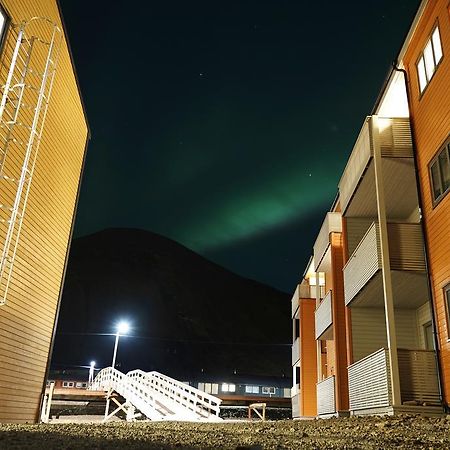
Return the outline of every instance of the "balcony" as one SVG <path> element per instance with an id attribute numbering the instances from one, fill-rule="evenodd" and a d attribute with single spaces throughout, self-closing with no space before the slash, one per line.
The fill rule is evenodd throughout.
<path id="1" fill-rule="evenodd" d="M 317 385 L 317 411 L 319 416 L 322 415 L 332 414 L 336 412 L 335 401 L 335 376 L 331 376 L 320 382 Z"/>
<path id="2" fill-rule="evenodd" d="M 314 267 L 315 271 L 319 271 L 319 267 L 326 253 L 330 243 L 329 237 L 330 233 L 335 232 L 342 232 L 342 221 L 341 214 L 336 212 L 329 212 L 326 216 L 316 240 L 314 246 Z"/>
<path id="3" fill-rule="evenodd" d="M 423 251 L 423 242 L 420 224 L 402 223 L 388 223 L 388 232 L 390 260 L 392 274 L 395 306 L 409 308 L 419 307 L 427 297 L 425 267 L 425 259 Z M 360 305 L 370 307 L 382 306 L 384 297 L 381 275 L 381 249 L 378 224 L 373 222 L 356 248 L 344 268 L 345 304 L 349 306 Z"/>
<path id="4" fill-rule="evenodd" d="M 300 339 L 298 336 L 294 342 L 292 346 L 292 366 L 293 366 L 299 361 L 300 357 Z"/>
<path id="5" fill-rule="evenodd" d="M 332 291 L 330 290 L 323 299 L 320 303 L 318 307 L 315 312 L 315 337 L 317 341 L 319 339 L 326 340 L 332 339 L 332 323 L 333 325 L 332 316 Z"/>
<path id="6" fill-rule="evenodd" d="M 370 413 L 386 411 L 392 407 L 391 389 L 389 371 L 389 358 L 387 349 L 382 348 L 348 367 L 350 410 L 354 413 Z M 400 377 L 400 391 L 403 404 L 418 406 L 440 406 L 438 379 L 434 351 L 398 349 L 398 357 Z"/>
<path id="7" fill-rule="evenodd" d="M 299 306 L 299 300 L 302 298 L 316 298 L 315 291 L 315 286 L 310 286 L 306 284 L 299 284 L 296 289 L 292 298 L 291 303 L 291 317 L 294 317 Z"/>
<path id="8" fill-rule="evenodd" d="M 379 148 L 382 156 L 383 176 L 386 198 L 386 208 L 389 217 L 401 220 L 409 216 L 417 204 L 417 195 L 415 185 L 415 176 L 409 118 L 381 118 L 377 116 L 369 116 L 365 121 L 361 130 L 339 184 L 339 193 L 342 213 L 347 217 L 375 217 L 377 213 L 376 208 L 375 179 L 373 160 L 374 149 Z"/>

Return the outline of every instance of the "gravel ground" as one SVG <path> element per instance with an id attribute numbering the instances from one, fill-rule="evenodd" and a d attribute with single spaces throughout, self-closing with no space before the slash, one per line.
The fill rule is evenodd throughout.
<path id="1" fill-rule="evenodd" d="M 443 449 L 450 450 L 450 416 L 442 418 L 422 418 L 410 416 L 355 418 L 306 421 L 294 421 L 290 420 L 259 422 L 188 423 L 172 422 L 137 422 L 133 423 L 119 422 L 103 424 L 0 425 L 0 449 L 118 449 L 159 449 L 163 450 L 174 449 L 231 449 L 235 450 L 290 449 Z"/>

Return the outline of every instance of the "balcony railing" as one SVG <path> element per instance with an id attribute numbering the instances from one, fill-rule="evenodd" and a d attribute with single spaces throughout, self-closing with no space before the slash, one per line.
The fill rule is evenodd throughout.
<path id="1" fill-rule="evenodd" d="M 381 248 L 378 224 L 374 222 L 369 228 L 344 267 L 345 304 L 348 306 L 353 299 L 375 274 L 381 267 Z M 388 229 L 389 249 L 391 270 L 425 272 L 425 259 L 423 251 L 423 242 L 420 224 L 406 223 L 388 223 Z"/>
<path id="2" fill-rule="evenodd" d="M 292 308 L 292 312 L 291 310 L 292 316 L 290 317 L 294 317 L 296 311 L 299 306 L 299 300 L 302 298 L 316 298 L 316 290 L 315 286 L 311 286 L 306 284 L 300 284 L 302 285 L 297 285 L 297 287 L 292 298 L 291 302 Z"/>
<path id="3" fill-rule="evenodd" d="M 292 365 L 296 365 L 295 364 L 300 358 L 300 338 L 296 338 L 292 346 Z"/>
<path id="4" fill-rule="evenodd" d="M 359 135 L 339 183 L 339 192 L 341 207 L 341 211 L 345 211 L 362 176 L 366 169 L 373 154 L 374 146 L 380 145 L 381 155 L 387 157 L 413 157 L 412 144 L 410 127 L 408 118 L 380 118 L 377 116 L 369 116 L 365 121 Z"/>
<path id="5" fill-rule="evenodd" d="M 315 312 L 315 338 L 320 339 L 325 332 L 332 324 L 332 291 L 330 290 L 323 299 L 318 307 Z"/>
<path id="6" fill-rule="evenodd" d="M 332 414 L 336 412 L 335 401 L 335 376 L 331 376 L 320 382 L 317 385 L 317 405 L 318 415 L 328 414 Z"/>
<path id="7" fill-rule="evenodd" d="M 298 418 L 300 414 L 299 401 L 299 395 L 297 392 L 297 394 L 293 396 L 291 400 L 292 404 L 292 417 L 294 418 Z"/>
<path id="8" fill-rule="evenodd" d="M 389 358 L 388 351 L 382 348 L 348 367 L 350 409 L 354 411 L 367 409 L 388 407 L 392 405 L 389 371 Z M 440 405 L 438 381 L 434 351 L 398 349 L 398 356 L 400 379 L 400 387 L 402 402 L 416 402 L 416 406 L 425 405 Z"/>
<path id="9" fill-rule="evenodd" d="M 315 270 L 317 270 L 327 250 L 330 243 L 329 236 L 331 232 L 342 232 L 342 223 L 341 214 L 336 212 L 329 212 L 326 216 L 316 240 L 314 246 L 314 266 Z"/>

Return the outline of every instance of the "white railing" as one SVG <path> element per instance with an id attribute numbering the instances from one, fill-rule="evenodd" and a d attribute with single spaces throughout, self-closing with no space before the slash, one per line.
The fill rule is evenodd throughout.
<path id="1" fill-rule="evenodd" d="M 386 349 L 382 348 L 351 365 L 348 368 L 349 392 L 350 410 L 355 410 L 385 407 L 391 406 L 391 392 L 389 378 L 389 373 L 388 354 Z"/>
<path id="2" fill-rule="evenodd" d="M 328 414 L 332 414 L 336 412 L 335 401 L 335 376 L 333 375 L 318 383 L 317 384 L 317 405 L 318 415 Z"/>
<path id="3" fill-rule="evenodd" d="M 316 298 L 316 287 L 308 284 L 299 284 L 296 289 L 293 295 L 291 302 L 292 308 L 291 312 L 293 318 L 299 306 L 299 300 L 302 298 Z"/>
<path id="4" fill-rule="evenodd" d="M 315 336 L 316 340 L 320 338 L 323 334 L 332 324 L 332 291 L 330 290 L 323 299 L 320 303 L 318 307 L 315 312 Z"/>
<path id="5" fill-rule="evenodd" d="M 389 357 L 387 349 L 382 348 L 348 367 L 350 410 L 356 410 L 386 407 L 391 406 L 391 389 L 389 371 Z M 398 349 L 398 357 L 400 380 L 400 386 L 402 403 L 409 402 L 415 402 L 417 406 L 426 405 L 436 406 L 440 405 L 440 400 L 437 369 L 435 352 L 430 350 L 420 350 Z"/>
<path id="6" fill-rule="evenodd" d="M 436 362 L 436 353 L 432 350 L 414 350 L 398 349 L 398 356 L 402 402 L 410 401 L 414 401 L 420 404 L 425 403 L 429 405 L 440 405 L 439 385 Z"/>
<path id="7" fill-rule="evenodd" d="M 188 421 L 211 420 L 219 420 L 220 405 L 221 400 L 216 397 L 201 391 L 157 372 L 144 372 L 140 370 L 134 370 L 125 375 L 116 369 L 109 367 L 99 372 L 91 386 L 91 390 L 115 391 L 151 420 L 183 420 Z"/>
<path id="8" fill-rule="evenodd" d="M 330 242 L 329 234 L 333 232 L 342 232 L 342 220 L 341 213 L 335 212 L 329 212 L 325 217 L 323 224 L 314 244 L 313 249 L 314 257 L 314 269 L 317 271 L 322 260 L 329 246 Z"/>
<path id="9" fill-rule="evenodd" d="M 292 346 L 292 365 L 296 365 L 295 364 L 300 358 L 300 339 L 298 336 L 294 342 Z"/>
<path id="10" fill-rule="evenodd" d="M 343 270 L 344 282 L 345 303 L 347 307 L 351 301 L 381 267 L 380 245 L 378 235 L 378 226 L 373 222 L 349 259 Z"/>

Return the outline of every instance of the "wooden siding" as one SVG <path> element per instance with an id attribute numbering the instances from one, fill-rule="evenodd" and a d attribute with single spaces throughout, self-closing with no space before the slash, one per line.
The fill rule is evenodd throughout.
<path id="1" fill-rule="evenodd" d="M 61 48 L 53 90 L 33 178 L 6 306 L 0 307 L 0 422 L 33 422 L 37 420 L 63 276 L 88 131 L 67 44 L 64 37 Z M 38 15 L 46 17 L 59 24 L 61 20 L 55 0 L 1 0 L 14 24 Z M 0 186 L 2 202 L 11 201 L 13 193 L 3 182 Z M 9 32 L 4 50 L 4 64 L 8 64 L 13 35 Z M 0 81 L 3 85 L 8 67 L 0 67 Z M 13 164 L 20 165 L 19 158 L 13 156 Z"/>
<path id="2" fill-rule="evenodd" d="M 314 333 L 314 322 L 315 300 L 311 299 L 301 299 L 299 315 L 300 319 L 300 360 L 299 364 L 300 368 L 299 409 L 299 417 L 313 417 L 317 415 L 316 394 L 317 367 L 316 356 L 316 343 Z"/>
<path id="3" fill-rule="evenodd" d="M 448 0 L 430 0 L 421 17 L 404 56 L 404 64 L 408 74 L 410 101 L 410 112 L 415 134 L 419 178 L 429 257 L 429 267 L 439 339 L 445 401 L 450 406 L 450 325 L 447 324 L 443 289 L 450 281 L 450 197 L 449 193 L 437 206 L 433 206 L 428 167 L 431 160 L 450 134 L 450 26 L 448 6 Z M 424 48 L 433 28 L 438 22 L 443 52 L 443 57 L 431 80 L 422 95 L 419 93 L 418 77 L 415 64 Z"/>
<path id="4" fill-rule="evenodd" d="M 374 352 L 380 348 L 387 347 L 385 314 L 383 308 L 364 308 L 354 307 L 352 310 L 353 357 L 355 362 Z M 416 310 L 411 310 L 402 309 L 400 310 L 395 310 L 395 316 L 397 340 L 398 347 L 413 350 L 418 349 L 420 344 L 417 331 L 417 325 Z"/>

